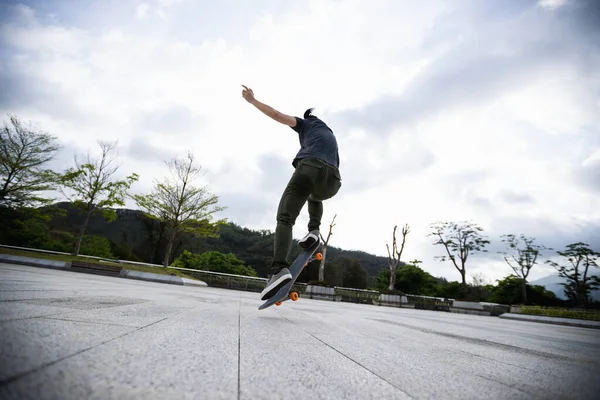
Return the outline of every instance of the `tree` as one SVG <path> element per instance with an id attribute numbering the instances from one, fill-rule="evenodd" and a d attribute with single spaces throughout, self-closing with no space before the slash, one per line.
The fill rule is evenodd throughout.
<path id="1" fill-rule="evenodd" d="M 6 122 L 0 133 L 0 206 L 14 207 L 33 206 L 46 203 L 51 200 L 39 197 L 39 192 L 55 189 L 56 175 L 50 170 L 46 170 L 41 167 L 53 158 L 60 147 L 56 142 L 56 137 L 47 133 L 36 131 L 31 123 L 27 127 L 15 116 L 9 114 L 11 127 Z"/>
<path id="2" fill-rule="evenodd" d="M 434 277 L 417 265 L 422 262 L 418 260 L 411 261 L 398 271 L 396 285 L 395 287 L 403 293 L 409 294 L 430 296 L 436 294 Z"/>
<path id="3" fill-rule="evenodd" d="M 90 218 L 94 214 L 100 214 L 110 222 L 114 221 L 117 215 L 112 206 L 125 206 L 125 197 L 132 184 L 138 180 L 138 175 L 134 173 L 121 180 L 115 180 L 113 176 L 120 166 L 114 164 L 116 157 L 114 153 L 116 149 L 116 142 L 110 143 L 98 141 L 101 151 L 100 157 L 96 159 L 91 158 L 89 152 L 84 163 L 80 163 L 75 156 L 75 167 L 67 169 L 61 176 L 61 191 L 73 204 L 77 208 L 84 213 L 84 220 L 79 229 L 73 251 L 73 255 L 79 255 L 81 242 Z M 64 188 L 72 190 L 72 195 L 65 193 Z"/>
<path id="4" fill-rule="evenodd" d="M 368 281 L 368 275 L 365 269 L 361 264 L 359 259 L 355 258 L 344 258 L 340 263 L 343 267 L 342 278 L 342 285 L 345 287 L 361 289 L 366 289 Z"/>
<path id="5" fill-rule="evenodd" d="M 323 242 L 322 249 L 322 257 L 319 268 L 319 273 L 318 277 L 319 281 L 324 281 L 325 262 L 326 258 L 327 248 L 330 238 L 332 234 L 332 229 L 335 225 L 334 221 L 337 215 L 336 213 L 333 218 L 331 223 L 329 227 L 329 231 L 326 241 L 321 234 L 320 234 L 322 242 Z"/>
<path id="6" fill-rule="evenodd" d="M 522 280 L 521 289 L 524 304 L 528 302 L 527 295 L 527 278 L 531 269 L 536 263 L 542 249 L 547 249 L 543 246 L 534 244 L 535 239 L 521 234 L 518 238 L 513 234 L 509 234 L 507 235 L 502 235 L 502 242 L 506 243 L 508 247 L 507 251 L 503 252 L 505 260 L 515 273 Z M 516 252 L 517 253 L 509 256 L 510 251 Z"/>
<path id="7" fill-rule="evenodd" d="M 193 254 L 185 249 L 173 263 L 172 267 L 193 269 L 248 276 L 256 277 L 257 273 L 251 266 L 247 266 L 232 253 L 225 254 L 218 251 L 209 251 L 198 254 Z"/>
<path id="8" fill-rule="evenodd" d="M 474 254 L 479 251 L 484 252 L 488 252 L 483 248 L 491 242 L 485 238 L 479 233 L 484 230 L 475 224 L 470 222 L 449 222 L 437 222 L 431 225 L 433 231 L 427 236 L 435 236 L 437 238 L 433 245 L 443 245 L 448 255 L 434 257 L 443 262 L 449 259 L 461 275 L 462 281 L 463 294 L 467 294 L 466 269 L 466 262 L 470 254 Z"/>
<path id="9" fill-rule="evenodd" d="M 218 205 L 218 196 L 211 194 L 206 186 L 202 187 L 191 186 L 193 182 L 201 171 L 201 167 L 196 165 L 194 155 L 188 151 L 187 159 L 175 158 L 167 162 L 171 173 L 171 179 L 166 178 L 163 182 L 155 181 L 153 192 L 143 195 L 134 195 L 133 197 L 137 204 L 149 217 L 157 219 L 163 222 L 167 230 L 167 243 L 163 266 L 168 267 L 174 241 L 177 235 L 184 232 L 188 232 L 198 237 L 218 237 L 218 226 L 226 221 L 224 220 L 212 222 L 213 213 L 226 209 Z"/>
<path id="10" fill-rule="evenodd" d="M 567 245 L 565 251 L 557 251 L 558 254 L 566 258 L 570 265 L 562 266 L 553 261 L 549 260 L 545 262 L 555 267 L 558 271 L 560 276 L 567 280 L 563 283 L 565 295 L 579 306 L 584 306 L 591 300 L 590 296 L 590 292 L 595 289 L 600 288 L 600 276 L 588 276 L 589 266 L 598 267 L 597 258 L 600 257 L 600 253 L 590 249 L 587 243 L 578 242 Z"/>
<path id="11" fill-rule="evenodd" d="M 522 278 L 516 275 L 512 274 L 502 279 L 498 279 L 496 285 L 489 284 L 485 286 L 490 294 L 488 301 L 496 303 L 511 305 L 523 303 L 522 282 Z M 558 305 L 559 303 L 554 293 L 545 289 L 543 286 L 532 286 L 527 283 L 526 289 L 528 293 L 527 296 L 532 304 L 545 305 Z"/>
<path id="12" fill-rule="evenodd" d="M 406 236 L 411 231 L 407 223 L 402 229 L 403 238 L 400 250 L 398 251 L 397 247 L 396 234 L 397 226 L 394 226 L 393 235 L 392 251 L 390 254 L 390 249 L 388 244 L 386 244 L 388 255 L 388 261 L 390 273 L 390 279 L 388 287 L 390 291 L 394 290 L 396 278 L 396 274 L 397 270 L 405 244 Z"/>

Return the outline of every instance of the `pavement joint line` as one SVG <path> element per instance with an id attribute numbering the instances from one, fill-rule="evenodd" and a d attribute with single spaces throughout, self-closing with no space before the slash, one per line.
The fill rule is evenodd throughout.
<path id="1" fill-rule="evenodd" d="M 491 361 L 506 365 L 513 367 L 520 368 L 531 372 L 538 373 L 539 373 L 539 371 L 535 369 L 527 368 L 517 364 L 514 364 L 488 357 L 463 350 L 460 350 L 460 352 L 471 356 L 485 359 Z"/>
<path id="2" fill-rule="evenodd" d="M 511 384 L 505 383 L 496 379 L 490 378 L 490 377 L 479 374 L 476 373 L 475 375 L 483 379 L 508 387 L 517 391 L 536 398 L 545 398 L 540 396 L 533 392 L 533 393 L 524 390 Z"/>
<path id="3" fill-rule="evenodd" d="M 113 326 L 125 327 L 132 328 L 139 328 L 138 326 L 128 325 L 119 324 L 115 323 L 107 323 L 94 321 L 75 319 L 58 318 L 49 316 L 39 316 L 33 318 L 39 318 L 46 319 L 63 321 L 68 322 L 75 322 L 86 323 L 102 325 Z"/>
<path id="4" fill-rule="evenodd" d="M 10 319 L 4 320 L 0 320 L 0 324 L 3 323 L 16 321 L 20 321 L 32 319 L 46 318 L 51 319 L 57 319 L 55 318 L 48 318 L 56 315 L 60 315 L 65 313 L 64 310 L 63 312 L 59 312 L 51 314 L 43 315 L 39 315 L 27 317 Z"/>
<path id="5" fill-rule="evenodd" d="M 414 398 L 409 394 L 400 388 L 383 377 L 360 363 L 324 341 L 302 327 L 298 325 L 284 315 L 282 315 L 276 311 L 281 317 L 285 319 L 292 324 L 299 327 L 305 332 L 323 344 L 352 362 L 356 364 L 372 374 L 390 385 L 396 389 L 403 393 L 410 398 Z"/>
<path id="6" fill-rule="evenodd" d="M 126 336 L 137 332 L 141 330 L 152 326 L 189 310 L 184 310 L 139 328 L 129 327 L 134 329 L 133 330 L 84 349 L 41 365 L 24 372 L 17 374 L 0 381 L 0 388 L 25 377 L 33 373 L 38 372 L 44 369 L 67 359 L 78 355 L 100 346 L 122 338 Z"/>
<path id="7" fill-rule="evenodd" d="M 525 353 L 535 356 L 566 361 L 586 361 L 584 360 L 577 360 L 567 356 L 549 353 L 542 351 L 511 345 L 489 340 L 456 335 L 451 333 L 436 331 L 416 326 L 393 321 L 390 321 L 382 319 L 370 318 L 370 319 L 386 323 L 402 326 L 422 332 L 455 339 L 461 341 L 478 344 L 484 346 L 489 346 L 501 348 L 507 350 Z M 592 361 L 587 361 L 592 363 Z"/>

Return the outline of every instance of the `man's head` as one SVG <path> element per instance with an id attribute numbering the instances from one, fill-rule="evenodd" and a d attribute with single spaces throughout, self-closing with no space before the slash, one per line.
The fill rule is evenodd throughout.
<path id="1" fill-rule="evenodd" d="M 317 118 L 313 113 L 314 108 L 308 108 L 304 113 L 304 119 L 313 118 Z"/>

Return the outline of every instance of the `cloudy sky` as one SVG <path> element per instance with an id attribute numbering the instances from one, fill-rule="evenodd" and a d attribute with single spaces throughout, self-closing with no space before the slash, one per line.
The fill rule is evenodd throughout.
<path id="1" fill-rule="evenodd" d="M 309 106 L 333 128 L 339 142 L 343 185 L 339 195 L 325 204 L 324 230 L 337 213 L 332 245 L 385 255 L 394 225 L 411 225 L 403 260 L 421 259 L 423 268 L 437 276 L 460 279 L 452 265 L 434 260 L 444 249 L 431 245 L 430 224 L 440 220 L 472 220 L 481 226 L 492 242 L 487 255 L 470 258 L 468 274 L 481 272 L 490 280 L 506 276 L 511 270 L 496 252 L 503 249 L 498 237 L 506 233 L 534 235 L 539 243 L 559 249 L 577 240 L 600 248 L 600 7 L 592 1 L 558 0 L 530 1 L 347 0 L 281 1 L 103 0 L 7 1 L 1 6 L 0 113 L 13 113 L 59 138 L 64 148 L 52 165 L 57 168 L 69 167 L 74 154 L 97 150 L 97 140 L 118 140 L 122 176 L 135 171 L 141 176 L 133 191 L 143 193 L 168 172 L 163 161 L 192 149 L 206 173 L 199 184 L 208 184 L 227 209 L 222 216 L 252 229 L 274 229 L 279 197 L 293 171 L 291 161 L 300 146 L 296 132 L 263 116 L 241 97 L 242 83 L 254 89 L 256 97 L 283 112 L 300 117 Z M 304 236 L 308 219 L 305 207 L 294 230 L 295 237 Z M 554 272 L 543 264 L 531 272 L 534 279 Z"/>

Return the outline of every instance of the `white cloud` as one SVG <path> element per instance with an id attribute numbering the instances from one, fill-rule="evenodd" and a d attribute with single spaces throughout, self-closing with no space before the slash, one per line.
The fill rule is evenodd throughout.
<path id="1" fill-rule="evenodd" d="M 541 7 L 548 9 L 554 9 L 558 8 L 567 4 L 567 0 L 538 0 L 537 4 Z"/>
<path id="2" fill-rule="evenodd" d="M 600 224 L 597 183 L 599 140 L 600 54 L 588 37 L 598 32 L 583 23 L 567 30 L 575 17 L 559 7 L 552 14 L 520 2 L 487 3 L 316 1 L 285 3 L 264 1 L 252 8 L 229 9 L 192 2 L 159 1 L 142 3 L 128 9 L 129 23 L 113 24 L 110 14 L 96 17 L 96 30 L 87 29 L 89 21 L 60 25 L 44 21 L 32 8 L 18 7 L 19 20 L 3 21 L 2 40 L 7 44 L 1 72 L 11 76 L 6 88 L 11 97 L 0 102 L 0 110 L 34 120 L 69 146 L 67 151 L 95 148 L 97 139 L 119 140 L 124 173 L 139 172 L 137 191 L 146 190 L 168 172 L 158 153 L 171 158 L 191 147 L 207 172 L 206 180 L 230 208 L 223 215 L 255 229 L 274 229 L 278 198 L 292 172 L 291 160 L 299 149 L 296 133 L 268 119 L 241 98 L 241 83 L 251 86 L 259 99 L 284 112 L 298 116 L 311 106 L 332 126 L 339 140 L 343 186 L 337 197 L 325 203 L 324 227 L 338 213 L 332 245 L 384 255 L 394 225 L 411 224 L 404 259 L 422 259 L 424 268 L 435 275 L 459 279 L 454 267 L 432 260 L 442 252 L 430 244 L 429 224 L 438 220 L 475 220 L 494 241 L 509 231 L 565 241 L 578 237 L 592 238 Z M 493 280 L 511 272 L 501 258 L 473 257 L 473 268 Z M 302 236 L 308 220 L 305 209 L 296 223 L 295 236 Z"/>
<path id="3" fill-rule="evenodd" d="M 138 5 L 136 9 L 136 18 L 141 19 L 146 19 L 149 13 L 150 7 L 147 3 L 143 3 L 139 5 Z"/>

